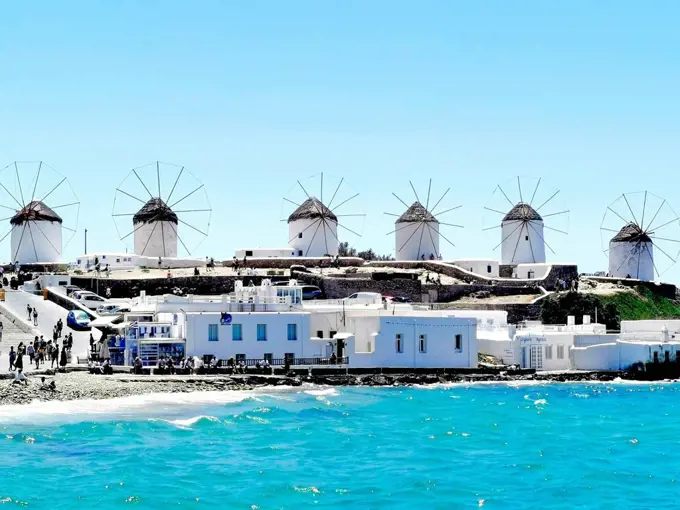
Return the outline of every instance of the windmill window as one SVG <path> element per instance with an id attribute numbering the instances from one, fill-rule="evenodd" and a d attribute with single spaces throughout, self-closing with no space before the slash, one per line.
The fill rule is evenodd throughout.
<path id="1" fill-rule="evenodd" d="M 302 239 L 303 235 L 303 234 L 301 231 L 298 235 L 298 238 Z"/>
<path id="2" fill-rule="evenodd" d="M 490 273 L 492 272 L 492 268 L 491 265 L 487 265 L 487 272 Z"/>
<path id="3" fill-rule="evenodd" d="M 529 240 L 529 236 L 527 234 L 525 237 L 526 242 L 527 241 Z"/>
<path id="4" fill-rule="evenodd" d="M 245 253 L 246 256 L 253 256 L 253 251 L 251 250 L 247 250 Z"/>
<path id="5" fill-rule="evenodd" d="M 117 258 L 116 261 L 118 263 L 120 263 L 120 258 Z"/>

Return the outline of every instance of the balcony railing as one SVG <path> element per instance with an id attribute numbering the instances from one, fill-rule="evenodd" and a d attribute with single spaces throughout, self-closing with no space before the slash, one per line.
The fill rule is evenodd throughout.
<path id="1" fill-rule="evenodd" d="M 349 357 L 342 357 L 336 358 L 335 362 L 331 364 L 331 359 L 328 357 L 310 357 L 306 358 L 289 358 L 287 361 L 286 358 L 274 358 L 267 360 L 271 366 L 285 366 L 288 360 L 290 367 L 295 365 L 299 366 L 302 365 L 306 366 L 311 365 L 326 365 L 330 366 L 345 365 L 349 364 Z M 255 367 L 257 364 L 262 362 L 262 359 L 243 359 L 245 360 L 235 360 L 236 366 L 241 361 L 245 364 L 246 367 Z M 221 359 L 218 363 L 218 367 L 223 368 L 228 368 L 228 360 Z M 209 364 L 209 356 L 206 356 L 206 364 Z"/>

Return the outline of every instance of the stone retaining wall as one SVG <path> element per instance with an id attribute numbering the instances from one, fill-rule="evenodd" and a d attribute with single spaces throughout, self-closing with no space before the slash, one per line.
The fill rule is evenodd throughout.
<path id="1" fill-rule="evenodd" d="M 331 263 L 335 263 L 335 259 L 328 257 L 320 257 L 316 258 L 306 257 L 291 257 L 287 258 L 279 257 L 259 258 L 247 257 L 244 265 L 244 259 L 238 259 L 238 266 L 259 269 L 287 269 L 295 265 L 301 265 L 307 267 L 331 267 Z M 342 257 L 337 260 L 340 267 L 361 267 L 365 262 L 362 258 L 356 257 Z M 225 267 L 233 267 L 233 260 L 229 260 L 218 263 Z"/>
<path id="2" fill-rule="evenodd" d="M 642 281 L 635 279 L 625 279 L 605 277 L 586 276 L 587 279 L 602 283 L 619 284 L 628 287 L 635 287 L 642 286 L 648 289 L 655 294 L 662 297 L 675 300 L 677 292 L 677 288 L 675 285 L 666 283 L 657 283 L 649 281 Z"/>
<path id="3" fill-rule="evenodd" d="M 417 302 L 422 301 L 423 287 L 420 280 L 410 279 L 376 280 L 368 278 L 338 278 L 294 271 L 292 277 L 300 281 L 310 285 L 316 285 L 324 292 L 327 299 L 342 299 L 356 292 L 375 292 L 387 295 L 398 296 L 406 296 Z"/>
<path id="4" fill-rule="evenodd" d="M 541 293 L 540 289 L 533 287 L 515 287 L 499 285 L 471 284 L 458 284 L 437 286 L 437 285 L 428 284 L 423 287 L 425 292 L 432 290 L 437 292 L 437 301 L 442 302 L 454 301 L 469 296 L 474 293 L 482 291 L 488 292 L 493 296 L 531 295 Z"/>

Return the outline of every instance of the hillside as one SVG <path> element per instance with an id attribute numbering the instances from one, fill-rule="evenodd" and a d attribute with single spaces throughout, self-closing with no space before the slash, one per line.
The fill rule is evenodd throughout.
<path id="1" fill-rule="evenodd" d="M 542 300 L 541 321 L 548 324 L 566 324 L 568 315 L 575 315 L 577 324 L 582 322 L 583 315 L 590 315 L 595 321 L 596 309 L 598 322 L 606 324 L 608 329 L 619 329 L 621 320 L 665 319 L 674 318 L 680 319 L 680 303 L 654 294 L 649 289 L 642 287 L 636 287 L 625 291 L 608 293 L 570 292 L 554 294 Z"/>

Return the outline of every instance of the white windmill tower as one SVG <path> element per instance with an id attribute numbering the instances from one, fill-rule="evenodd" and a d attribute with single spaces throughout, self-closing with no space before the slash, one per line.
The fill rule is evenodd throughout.
<path id="1" fill-rule="evenodd" d="M 365 213 L 337 213 L 339 208 L 360 195 L 352 191 L 345 184 L 344 178 L 340 179 L 327 206 L 324 202 L 324 173 L 317 175 L 310 177 L 307 186 L 314 186 L 319 183 L 319 197 L 309 194 L 306 187 L 298 180 L 295 188 L 298 192 L 297 198 L 292 192 L 293 199 L 284 197 L 284 201 L 296 206 L 295 210 L 282 220 L 288 223 L 289 246 L 297 256 L 314 258 L 338 255 L 340 242 L 338 235 L 339 228 L 361 237 L 357 227 L 353 228 L 348 227 L 338 218 L 365 218 Z M 336 199 L 339 203 L 334 206 Z"/>
<path id="2" fill-rule="evenodd" d="M 133 249 L 135 254 L 148 257 L 175 258 L 184 254 L 189 256 L 207 236 L 210 224 L 211 210 L 205 186 L 184 167 L 158 161 L 141 167 L 134 168 L 116 189 L 112 214 L 121 242 L 133 236 Z M 132 231 L 120 236 L 120 232 L 128 229 L 121 223 L 129 221 L 132 217 Z M 150 188 L 155 189 L 156 194 L 151 193 Z M 149 187 L 146 182 L 156 184 Z M 138 197 L 147 195 L 145 199 Z M 170 182 L 172 186 L 167 190 Z"/>
<path id="3" fill-rule="evenodd" d="M 501 232 L 500 241 L 493 249 L 501 248 L 501 265 L 537 264 L 546 263 L 546 247 L 554 254 L 555 252 L 545 240 L 545 230 L 567 234 L 566 228 L 557 228 L 546 225 L 545 218 L 551 217 L 568 223 L 569 211 L 561 207 L 555 212 L 543 213 L 539 211 L 549 204 L 554 207 L 559 190 L 547 194 L 541 186 L 541 178 L 537 180 L 530 200 L 525 202 L 522 187 L 522 178 L 517 177 L 516 182 L 518 194 L 514 202 L 499 184 L 496 188 L 490 202 L 501 202 L 492 206 L 485 206 L 486 210 L 503 216 L 499 224 L 497 219 L 492 220 L 492 225 L 483 229 L 487 231 L 500 228 Z M 509 204 L 511 209 L 505 211 L 501 209 L 504 203 Z M 541 195 L 549 197 L 541 202 Z M 530 178 L 524 178 L 525 187 Z"/>
<path id="4" fill-rule="evenodd" d="M 16 208 L 0 204 L 0 208 L 14 211 L 12 215 L 6 218 L 10 224 L 10 230 L 0 238 L 0 243 L 10 236 L 10 257 L 12 262 L 18 261 L 23 265 L 29 264 L 58 263 L 62 261 L 63 250 L 76 233 L 80 204 L 67 179 L 43 162 L 14 162 L 0 171 L 0 188 L 3 196 L 1 202 L 5 204 L 15 204 Z M 24 197 L 24 189 L 32 189 L 30 200 L 26 201 Z M 47 206 L 48 198 L 51 206 Z"/>
<path id="5" fill-rule="evenodd" d="M 462 225 L 441 222 L 437 217 L 461 207 L 460 205 L 443 210 L 439 212 L 435 212 L 440 203 L 449 192 L 450 188 L 446 190 L 430 210 L 430 199 L 432 188 L 432 182 L 430 178 L 425 206 L 423 205 L 411 181 L 409 183 L 415 196 L 415 201 L 410 206 L 393 192 L 393 195 L 407 208 L 401 215 L 390 213 L 385 214 L 397 217 L 393 230 L 386 235 L 395 235 L 395 260 L 400 261 L 429 260 L 441 258 L 440 245 L 440 237 L 454 247 L 456 246 L 442 234 L 442 226 L 462 228 Z"/>
<path id="6" fill-rule="evenodd" d="M 660 276 L 677 261 L 680 250 L 680 220 L 666 200 L 651 193 L 645 191 L 622 194 L 606 208 L 600 230 L 604 253 L 608 255 L 608 275 L 614 278 L 632 278 L 644 281 L 651 281 Z"/>

